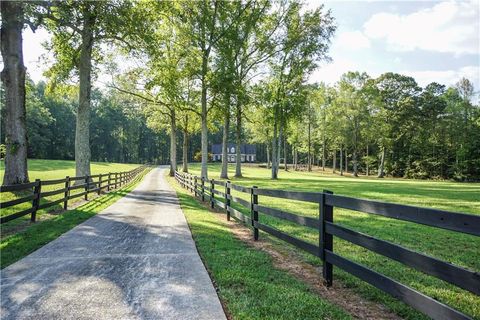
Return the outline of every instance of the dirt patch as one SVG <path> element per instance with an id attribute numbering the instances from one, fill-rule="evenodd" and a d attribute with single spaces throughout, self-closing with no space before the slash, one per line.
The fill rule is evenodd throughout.
<path id="1" fill-rule="evenodd" d="M 230 228 L 235 237 L 252 247 L 267 253 L 272 257 L 275 267 L 288 272 L 308 285 L 315 292 L 330 302 L 339 306 L 349 313 L 356 319 L 403 319 L 380 304 L 367 300 L 356 293 L 352 290 L 344 287 L 340 281 L 335 281 L 331 287 L 325 287 L 321 274 L 321 270 L 307 263 L 302 261 L 293 255 L 286 252 L 282 252 L 275 247 L 275 244 L 267 239 L 260 237 L 260 241 L 253 241 L 252 230 L 237 222 L 232 218 L 231 222 L 226 221 L 226 216 L 216 209 L 215 211 L 217 218 Z M 205 205 L 205 208 L 211 210 L 209 206 Z"/>

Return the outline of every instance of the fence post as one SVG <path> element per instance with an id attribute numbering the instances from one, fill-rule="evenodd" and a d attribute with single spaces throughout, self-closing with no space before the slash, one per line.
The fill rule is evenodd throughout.
<path id="1" fill-rule="evenodd" d="M 35 180 L 36 184 L 34 188 L 34 196 L 35 196 L 32 202 L 32 206 L 33 210 L 31 214 L 31 222 L 35 222 L 36 220 L 36 214 L 40 203 L 41 187 L 41 180 L 39 179 L 37 179 Z"/>
<path id="2" fill-rule="evenodd" d="M 117 189 L 118 185 L 118 174 L 116 171 L 115 176 L 115 180 L 114 189 Z"/>
<path id="3" fill-rule="evenodd" d="M 111 176 L 111 174 L 109 171 L 108 175 L 108 179 L 107 192 L 110 191 Z"/>
<path id="4" fill-rule="evenodd" d="M 205 184 L 205 179 L 203 176 L 201 179 L 201 192 L 202 202 L 206 201 L 205 200 L 205 188 L 204 190 Z"/>
<path id="5" fill-rule="evenodd" d="M 88 196 L 89 184 L 89 178 L 88 174 L 85 178 L 85 193 L 86 191 L 84 198 L 86 200 L 88 200 Z"/>
<path id="6" fill-rule="evenodd" d="M 210 197 L 211 203 L 211 208 L 213 209 L 215 207 L 214 202 L 214 179 L 211 179 L 211 188 L 210 192 L 211 198 Z"/>
<path id="7" fill-rule="evenodd" d="M 101 194 L 102 180 L 102 174 L 100 174 L 99 177 L 99 181 L 97 187 L 98 189 L 97 194 L 99 195 Z"/>
<path id="8" fill-rule="evenodd" d="M 228 180 L 225 185 L 225 208 L 227 217 L 227 221 L 230 221 L 230 212 L 229 208 L 231 203 L 230 202 L 230 196 L 231 192 L 230 187 L 230 181 Z"/>
<path id="9" fill-rule="evenodd" d="M 68 198 L 70 194 L 70 177 L 68 176 L 66 176 L 65 186 L 64 199 L 64 210 L 67 210 L 68 206 Z"/>
<path id="10" fill-rule="evenodd" d="M 258 212 L 255 208 L 255 207 L 258 203 L 258 195 L 254 192 L 257 188 L 257 186 L 253 186 L 251 189 L 251 221 L 253 229 L 254 239 L 256 241 L 257 241 L 259 237 L 259 233 L 258 229 L 255 225 L 255 222 L 258 222 Z"/>
<path id="11" fill-rule="evenodd" d="M 194 195 L 196 199 L 197 196 L 197 176 L 194 176 Z"/>
<path id="12" fill-rule="evenodd" d="M 327 251 L 333 251 L 333 235 L 325 233 L 325 228 L 326 222 L 333 222 L 333 207 L 326 204 L 326 194 L 334 194 L 330 191 L 324 190 L 321 195 L 319 207 L 319 216 L 320 220 L 319 226 L 320 258 L 322 259 L 323 263 L 322 271 L 324 280 L 327 286 L 331 286 L 333 281 L 333 265 L 327 262 L 325 253 Z"/>

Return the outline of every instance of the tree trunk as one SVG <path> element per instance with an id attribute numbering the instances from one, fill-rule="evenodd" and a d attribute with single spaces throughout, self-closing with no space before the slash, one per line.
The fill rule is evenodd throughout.
<path id="1" fill-rule="evenodd" d="M 312 163 L 311 146 L 311 126 L 310 119 L 309 117 L 308 130 L 308 165 L 308 171 L 311 172 L 312 170 Z"/>
<path id="2" fill-rule="evenodd" d="M 358 169 L 357 156 L 357 152 L 355 148 L 353 151 L 352 158 L 353 156 L 353 173 L 354 177 L 358 177 Z"/>
<path id="3" fill-rule="evenodd" d="M 333 173 L 336 173 L 336 164 L 337 162 L 336 157 L 337 153 L 335 149 L 334 151 L 333 158 Z"/>
<path id="4" fill-rule="evenodd" d="M 340 151 L 340 175 L 344 176 L 343 175 L 343 149 L 341 146 Z"/>
<path id="5" fill-rule="evenodd" d="M 201 177 L 207 179 L 208 179 L 208 143 L 207 110 L 207 79 L 206 79 L 208 68 L 208 60 L 209 52 L 205 51 L 202 56 L 202 63 L 201 86 Z"/>
<path id="6" fill-rule="evenodd" d="M 225 114 L 223 130 L 222 147 L 222 166 L 220 178 L 224 179 L 228 179 L 228 149 L 227 151 L 228 145 L 228 138 L 230 122 L 230 113 L 227 111 Z"/>
<path id="7" fill-rule="evenodd" d="M 241 119 L 242 115 L 241 110 L 241 106 L 239 102 L 237 102 L 236 109 L 236 160 L 236 164 L 235 177 L 242 177 L 241 166 L 241 141 L 242 143 L 241 136 Z M 238 96 L 237 99 L 238 101 Z"/>
<path id="8" fill-rule="evenodd" d="M 367 158 L 366 165 L 366 175 L 368 178 L 369 174 L 369 147 L 367 142 L 366 151 L 366 160 Z"/>
<path id="9" fill-rule="evenodd" d="M 183 162 L 182 171 L 186 173 L 188 173 L 188 132 L 184 127 L 183 134 L 183 153 L 182 158 Z"/>
<path id="10" fill-rule="evenodd" d="M 170 176 L 174 176 L 175 172 L 177 168 L 176 157 L 176 127 L 175 110 L 172 108 L 170 111 L 170 127 L 171 125 L 170 132 L 170 173 L 169 171 Z"/>
<path id="11" fill-rule="evenodd" d="M 3 1 L 0 3 L 1 9 L 2 26 L 1 29 L 1 51 L 4 64 L 4 68 L 1 74 L 1 79 L 5 87 L 5 141 L 6 145 L 5 168 L 3 185 L 18 184 L 29 182 L 27 166 L 27 149 L 28 145 L 26 123 L 25 92 L 25 67 L 23 62 L 22 39 L 22 30 L 24 22 L 23 2 L 18 1 Z"/>
<path id="12" fill-rule="evenodd" d="M 380 162 L 378 173 L 378 178 L 383 178 L 385 174 L 384 173 L 384 166 L 386 151 L 385 147 L 382 147 L 382 150 Z"/>
<path id="13" fill-rule="evenodd" d="M 277 176 L 278 174 L 281 157 L 282 142 L 284 137 L 283 130 L 283 125 L 281 125 L 279 129 L 279 135 L 277 140 L 278 144 L 277 149 Z"/>
<path id="14" fill-rule="evenodd" d="M 79 103 L 76 120 L 75 145 L 76 176 L 83 176 L 90 175 L 90 156 L 91 158 L 89 132 L 90 122 L 91 92 L 92 51 L 93 47 L 93 31 L 94 17 L 91 15 L 87 6 L 85 10 L 85 15 L 82 33 L 82 40 L 79 64 L 79 80 L 80 84 L 79 93 Z"/>
<path id="15" fill-rule="evenodd" d="M 270 169 L 270 149 L 269 144 L 271 143 L 267 142 L 266 144 L 266 148 L 267 164 L 267 169 Z"/>
<path id="16" fill-rule="evenodd" d="M 348 153 L 346 148 L 345 150 L 345 155 L 344 153 L 345 163 L 345 173 L 348 173 Z"/>
<path id="17" fill-rule="evenodd" d="M 278 163 L 277 159 L 278 155 L 277 150 L 278 145 L 277 147 L 278 142 L 276 141 L 280 138 L 278 138 L 278 106 L 275 106 L 274 125 L 273 135 L 272 142 L 272 157 L 271 178 L 273 179 L 277 179 L 278 177 Z"/>
<path id="18" fill-rule="evenodd" d="M 324 137 L 322 145 L 322 171 L 325 171 L 326 159 L 326 142 Z"/>
<path id="19" fill-rule="evenodd" d="M 284 170 L 287 171 L 288 171 L 287 153 L 287 142 L 286 138 L 283 139 L 284 145 Z"/>

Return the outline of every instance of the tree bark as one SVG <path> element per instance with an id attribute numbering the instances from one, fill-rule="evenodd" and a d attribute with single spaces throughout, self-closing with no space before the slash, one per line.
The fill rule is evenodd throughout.
<path id="1" fill-rule="evenodd" d="M 278 177 L 278 167 L 277 169 L 278 164 L 277 157 L 278 157 L 277 150 L 278 130 L 278 106 L 275 106 L 274 125 L 273 131 L 272 146 L 272 158 L 271 175 L 271 179 L 277 179 Z"/>
<path id="2" fill-rule="evenodd" d="M 225 114 L 223 130 L 222 145 L 222 166 L 220 178 L 224 179 L 228 179 L 228 149 L 227 151 L 228 145 L 228 138 L 230 123 L 230 114 L 228 110 Z"/>
<path id="3" fill-rule="evenodd" d="M 172 107 L 172 109 L 170 109 L 170 158 L 170 173 L 169 171 L 170 176 L 174 176 L 175 172 L 177 168 L 176 153 L 176 126 L 175 111 Z"/>
<path id="4" fill-rule="evenodd" d="M 208 179 L 208 143 L 207 110 L 207 79 L 206 79 L 208 68 L 208 61 L 209 51 L 204 51 L 202 58 L 202 64 L 201 87 L 201 177 L 207 179 Z"/>
<path id="5" fill-rule="evenodd" d="M 326 159 L 326 143 L 325 138 L 323 138 L 322 147 L 322 171 L 325 171 Z"/>
<path id="6" fill-rule="evenodd" d="M 378 173 L 378 178 L 383 178 L 385 174 L 384 173 L 384 166 L 386 151 L 385 147 L 382 147 L 382 150 L 380 163 Z"/>
<path id="7" fill-rule="evenodd" d="M 288 171 L 287 153 L 287 141 L 285 137 L 284 138 L 283 140 L 284 144 L 284 170 L 287 171 Z"/>
<path id="8" fill-rule="evenodd" d="M 237 101 L 236 108 L 236 159 L 236 164 L 235 177 L 242 177 L 241 166 L 241 141 L 242 143 L 241 136 L 241 127 L 242 121 L 241 123 L 242 117 L 241 106 L 239 102 Z M 237 99 L 238 100 L 238 96 Z"/>
<path id="9" fill-rule="evenodd" d="M 269 144 L 271 143 L 267 142 L 266 144 L 266 148 L 267 164 L 267 169 L 270 169 L 270 149 Z"/>
<path id="10" fill-rule="evenodd" d="M 340 151 L 340 175 L 344 176 L 343 175 L 343 149 L 341 146 Z"/>
<path id="11" fill-rule="evenodd" d="M 336 173 L 336 165 L 337 161 L 336 158 L 337 152 L 335 148 L 333 156 L 333 173 Z"/>
<path id="12" fill-rule="evenodd" d="M 355 148 L 353 151 L 352 158 L 353 156 L 353 173 L 354 177 L 358 177 L 358 169 L 357 156 L 357 152 Z"/>
<path id="13" fill-rule="evenodd" d="M 25 68 L 23 60 L 22 41 L 22 30 L 24 23 L 23 1 L 3 1 L 0 3 L 2 20 L 1 33 L 1 51 L 4 64 L 4 68 L 1 73 L 1 78 L 5 88 L 5 141 L 6 145 L 5 168 L 3 184 L 5 185 L 25 183 L 29 181 L 27 166 L 27 151 L 28 147 L 26 123 L 25 90 Z"/>
<path id="14" fill-rule="evenodd" d="M 188 132 L 184 127 L 183 134 L 183 150 L 182 161 L 183 159 L 182 167 L 182 171 L 186 173 L 188 173 Z"/>
<path id="15" fill-rule="evenodd" d="M 366 150 L 366 175 L 368 178 L 369 174 L 369 148 L 368 143 L 367 141 Z"/>
<path id="16" fill-rule="evenodd" d="M 82 33 L 82 40 L 79 64 L 79 80 L 80 84 L 79 93 L 79 103 L 76 120 L 75 145 L 76 176 L 83 176 L 90 175 L 90 160 L 91 156 L 90 149 L 90 137 L 89 133 L 90 121 L 91 95 L 91 80 L 92 62 L 93 36 L 93 30 L 94 18 L 90 13 L 87 5 L 84 14 L 84 19 Z"/>
<path id="17" fill-rule="evenodd" d="M 348 173 L 348 155 L 347 148 L 345 148 L 344 159 L 345 157 L 345 173 Z"/>

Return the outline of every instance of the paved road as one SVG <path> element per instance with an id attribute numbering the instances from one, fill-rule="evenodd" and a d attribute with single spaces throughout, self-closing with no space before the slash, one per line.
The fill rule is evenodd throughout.
<path id="1" fill-rule="evenodd" d="M 16 263 L 1 271 L 1 319 L 216 319 L 226 319 L 213 286 L 197 252 L 184 216 L 180 208 L 175 193 L 165 180 L 164 169 L 153 169 L 135 190 L 102 212 Z"/>

